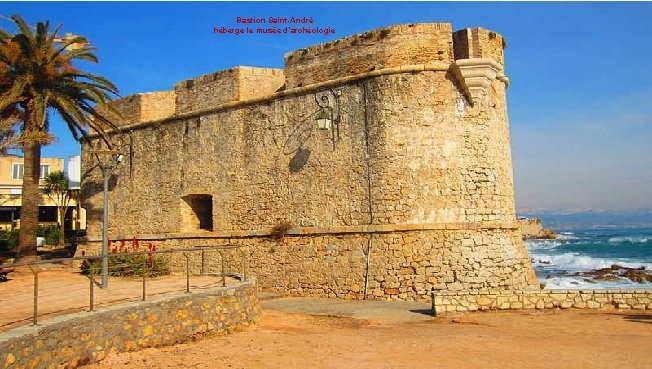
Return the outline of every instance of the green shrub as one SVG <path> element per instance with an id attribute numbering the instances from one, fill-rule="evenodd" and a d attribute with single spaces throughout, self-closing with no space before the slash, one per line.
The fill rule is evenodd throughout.
<path id="1" fill-rule="evenodd" d="M 39 225 L 37 232 L 37 237 L 45 237 L 46 244 L 50 245 L 54 245 L 58 244 L 59 240 L 59 236 L 60 230 L 58 225 L 52 224 L 54 225 Z"/>
<path id="2" fill-rule="evenodd" d="M 13 230 L 0 230 L 0 242 L 5 246 L 7 251 L 11 251 L 17 246 L 18 242 L 18 236 L 19 232 L 18 228 Z M 0 250 L 4 247 L 0 246 Z"/>
<path id="3" fill-rule="evenodd" d="M 170 274 L 170 268 L 167 260 L 156 255 L 148 254 L 123 254 L 119 256 L 109 256 L 108 265 L 108 274 L 111 276 L 121 277 L 136 276 L 142 276 L 144 272 L 147 277 L 153 277 Z M 101 258 L 88 259 L 88 262 L 83 262 L 80 267 L 82 274 L 88 274 L 91 267 L 94 275 L 99 275 L 101 272 Z"/>

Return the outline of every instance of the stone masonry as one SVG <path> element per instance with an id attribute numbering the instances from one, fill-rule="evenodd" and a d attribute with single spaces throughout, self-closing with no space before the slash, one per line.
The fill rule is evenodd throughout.
<path id="1" fill-rule="evenodd" d="M 179 294 L 171 296 L 159 296 L 146 301 L 101 307 L 92 312 L 82 312 L 63 315 L 42 322 L 37 326 L 23 326 L 0 334 L 0 369 L 39 369 L 70 368 L 100 361 L 111 353 L 135 351 L 151 347 L 167 346 L 211 336 L 228 334 L 246 329 L 260 318 L 261 310 L 256 294 L 256 279 L 249 279 L 228 287 L 219 287 L 189 294 Z"/>
<path id="2" fill-rule="evenodd" d="M 604 309 L 633 310 L 652 310 L 652 290 L 637 290 L 627 289 L 625 290 L 551 290 L 529 291 L 508 291 L 504 293 L 494 294 L 477 293 L 476 291 L 454 292 L 447 291 L 436 294 L 433 299 L 433 307 L 435 315 L 439 315 L 445 313 L 484 310 L 561 309 Z"/>
<path id="3" fill-rule="evenodd" d="M 448 22 L 392 26 L 287 53 L 284 69 L 238 67 L 178 83 L 174 90 L 126 97 L 113 103 L 125 119 L 114 118 L 121 130 L 113 133 L 127 143 L 124 162 L 115 170 L 110 189 L 110 239 L 154 239 L 164 248 L 227 244 L 245 244 L 251 269 L 262 287 L 300 295 L 387 299 L 429 299 L 432 290 L 496 292 L 539 288 L 516 222 L 508 122 L 502 36 L 486 29 L 472 28 L 454 32 Z M 83 204 L 88 212 L 88 243 L 78 249 L 97 254 L 100 245 L 102 202 L 101 175 L 91 150 L 101 144 L 97 138 L 83 145 Z M 330 121 L 330 128 L 318 129 L 318 119 Z"/>

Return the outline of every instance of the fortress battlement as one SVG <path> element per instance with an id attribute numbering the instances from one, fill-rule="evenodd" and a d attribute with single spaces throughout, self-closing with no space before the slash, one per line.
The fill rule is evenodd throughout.
<path id="1" fill-rule="evenodd" d="M 378 29 L 295 51 L 286 54 L 285 61 L 286 84 L 287 88 L 304 86 L 347 76 L 351 76 L 382 69 L 396 67 L 404 65 L 427 64 L 438 62 L 449 64 L 454 60 L 453 53 L 452 25 L 448 23 L 421 23 L 417 24 L 398 25 Z"/>
<path id="2" fill-rule="evenodd" d="M 123 116 L 120 118 L 111 114 L 103 113 L 118 126 L 124 126 L 146 121 L 150 121 L 162 119 L 169 117 L 175 114 L 175 91 L 160 91 L 154 92 L 142 93 L 131 95 L 114 100 L 110 102 L 110 106 Z"/>
<path id="3" fill-rule="evenodd" d="M 206 75 L 175 84 L 176 101 L 175 110 L 177 114 L 182 114 L 205 109 L 227 103 L 238 101 L 244 101 L 256 98 L 272 95 L 283 87 L 285 81 L 283 69 L 279 69 L 240 66 Z"/>
<path id="4" fill-rule="evenodd" d="M 462 90 L 472 100 L 474 96 L 460 68 L 473 69 L 473 77 L 483 77 L 480 83 L 486 90 L 491 80 L 501 76 L 504 62 L 503 50 L 505 43 L 501 35 L 493 31 L 477 27 L 464 29 L 453 32 L 451 23 L 416 23 L 385 27 L 302 49 L 286 53 L 284 69 L 239 66 L 179 82 L 174 86 L 174 90 L 129 96 L 116 100 L 110 104 L 126 118 L 116 123 L 122 126 L 206 110 L 225 104 L 271 97 L 275 94 L 299 88 L 340 81 L 349 77 L 363 78 L 386 72 L 417 69 L 419 65 L 425 70 L 453 71 L 461 84 Z"/>

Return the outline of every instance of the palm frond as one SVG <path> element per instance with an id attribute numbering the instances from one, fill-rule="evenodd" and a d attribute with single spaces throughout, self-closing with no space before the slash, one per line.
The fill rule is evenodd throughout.
<path id="1" fill-rule="evenodd" d="M 19 133 L 5 121 L 0 120 L 0 153 L 5 154 L 11 149 L 17 149 L 25 143 L 28 142 L 35 142 L 41 145 L 46 145 L 52 143 L 56 138 L 47 132 L 25 132 Z"/>
<path id="2" fill-rule="evenodd" d="M 80 49 L 72 50 L 66 53 L 66 57 L 69 59 L 74 59 L 90 61 L 91 62 L 96 63 L 99 61 L 96 55 L 92 53 L 92 49 L 90 48 L 84 48 Z"/>
<path id="3" fill-rule="evenodd" d="M 33 58 L 34 50 L 32 40 L 23 34 L 18 34 L 11 39 L 18 45 L 20 50 L 22 54 L 22 58 L 26 60 L 30 60 Z"/>
<path id="4" fill-rule="evenodd" d="M 63 25 L 62 24 L 58 24 L 51 33 L 50 33 L 46 42 L 49 44 L 52 44 L 57 41 L 55 40 L 58 38 L 58 34 Z"/>
<path id="5" fill-rule="evenodd" d="M 78 50 L 93 49 L 91 48 L 85 48 L 74 50 L 69 50 L 69 47 L 74 44 L 87 44 L 88 40 L 82 36 L 75 36 L 65 40 L 53 54 L 54 57 L 58 57 L 64 53 L 64 51 L 68 51 L 67 52 L 64 57 L 70 59 L 75 58 L 68 55 L 73 54 L 73 52 Z"/>
<path id="6" fill-rule="evenodd" d="M 1 29 L 0 30 L 0 41 L 4 42 L 11 37 L 9 33 Z"/>
<path id="7" fill-rule="evenodd" d="M 23 19 L 23 18 L 18 15 L 12 15 L 11 18 L 14 22 L 19 28 L 21 34 L 25 35 L 26 37 L 33 38 L 33 33 L 31 29 Z"/>
<path id="8" fill-rule="evenodd" d="M 74 78 L 69 82 L 85 83 L 83 84 L 92 85 L 98 88 L 100 88 L 115 95 L 119 94 L 118 93 L 118 88 L 114 84 L 104 77 L 92 75 L 92 74 L 79 71 L 71 72 L 65 74 L 64 76 Z M 94 84 L 90 84 L 90 83 L 83 80 L 78 80 L 75 78 L 83 78 L 94 82 Z"/>

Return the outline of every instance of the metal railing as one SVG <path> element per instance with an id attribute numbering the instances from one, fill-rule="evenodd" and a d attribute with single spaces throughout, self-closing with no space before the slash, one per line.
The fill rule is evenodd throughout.
<path id="1" fill-rule="evenodd" d="M 7 281 L 0 282 L 0 331 L 31 323 L 37 326 L 40 320 L 65 313 L 84 311 L 93 311 L 96 307 L 131 301 L 144 301 L 150 296 L 174 293 L 190 293 L 195 290 L 226 286 L 231 283 L 247 279 L 249 258 L 245 248 L 238 245 L 222 246 L 197 246 L 192 248 L 115 253 L 108 254 L 109 264 L 109 282 L 107 288 L 102 289 L 98 279 L 102 256 L 94 255 L 21 262 L 0 265 L 0 267 L 14 268 Z"/>

